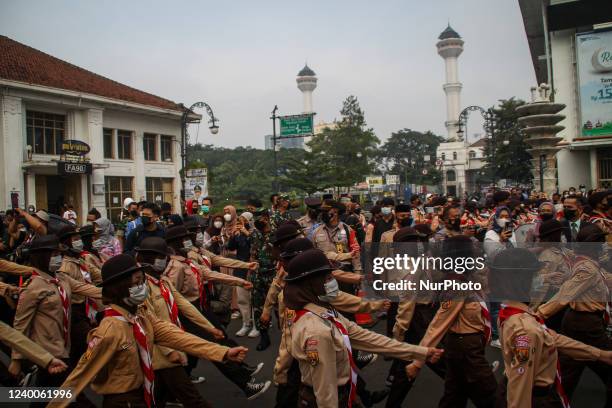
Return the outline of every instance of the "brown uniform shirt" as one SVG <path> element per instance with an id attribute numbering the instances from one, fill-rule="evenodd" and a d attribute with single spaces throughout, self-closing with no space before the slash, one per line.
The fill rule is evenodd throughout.
<path id="1" fill-rule="evenodd" d="M 47 367 L 54 357 L 40 346 L 18 331 L 3 322 L 0 322 L 0 341 L 19 353 L 25 358 L 29 360 L 43 368 Z"/>
<path id="2" fill-rule="evenodd" d="M 70 349 L 69 338 L 68 342 L 64 342 L 63 308 L 57 285 L 49 281 L 52 277 L 46 273 L 35 269 L 38 275 L 31 278 L 30 283 L 22 290 L 18 303 L 13 327 L 40 345 L 44 346 L 53 356 L 60 358 L 68 358 Z M 86 283 L 76 281 L 63 273 L 57 273 L 57 277 L 70 303 L 73 293 L 84 295 L 96 299 L 101 299 L 101 289 Z M 23 355 L 13 350 L 12 359 L 21 359 Z M 70 325 L 70 318 L 67 324 Z"/>
<path id="3" fill-rule="evenodd" d="M 344 262 L 349 260 L 352 264 L 354 273 L 362 270 L 361 262 L 359 257 L 353 257 L 350 252 L 348 232 L 350 234 L 350 227 L 340 221 L 337 226 L 332 228 L 324 224 L 317 227 L 313 232 L 313 240 L 314 246 L 324 252 L 328 259 Z"/>
<path id="4" fill-rule="evenodd" d="M 203 256 L 207 257 L 213 267 L 217 266 L 222 267 L 233 269 L 248 269 L 249 263 L 215 254 L 214 253 L 203 248 L 199 248 L 199 252 L 192 248 L 188 255 L 190 259 L 195 260 L 198 264 L 206 266 L 202 258 Z"/>
<path id="5" fill-rule="evenodd" d="M 556 374 L 558 357 L 557 350 L 577 360 L 598 360 L 602 351 L 557 333 L 552 330 L 543 330 L 542 325 L 537 321 L 532 312 L 525 304 L 514 302 L 507 302 L 508 305 L 525 311 L 526 313 L 511 315 L 501 327 L 500 336 L 506 376 L 508 380 L 507 391 L 507 408 L 531 408 L 532 394 L 533 387 L 547 387 L 554 384 Z"/>
<path id="6" fill-rule="evenodd" d="M 342 335 L 336 327 L 324 317 L 329 313 L 334 313 L 320 306 L 309 304 L 304 308 L 311 312 L 304 315 L 291 326 L 292 345 L 290 353 L 299 363 L 303 384 L 313 387 L 318 408 L 336 408 L 338 404 L 337 388 L 345 385 L 350 379 L 350 366 L 348 354 Z M 377 353 L 382 353 L 402 360 L 426 359 L 428 348 L 398 342 L 385 336 L 364 329 L 340 315 L 334 318 L 339 321 L 347 330 L 352 346 L 357 349 Z"/>
<path id="7" fill-rule="evenodd" d="M 462 334 L 466 334 L 482 332 L 484 333 L 486 325 L 482 315 L 482 310 L 479 302 L 458 300 L 450 300 L 441 302 L 438 310 L 420 343 L 421 346 L 434 347 L 439 344 L 447 332 Z"/>
<path id="8" fill-rule="evenodd" d="M 123 321 L 114 317 L 107 317 L 103 319 L 99 327 L 90 332 L 88 338 L 89 342 L 88 349 L 61 387 L 66 388 L 72 388 L 74 393 L 79 394 L 89 383 L 94 392 L 101 395 L 123 393 L 139 389 L 143 384 L 143 375 L 139 355 L 138 347 L 133 334 L 133 327 L 129 322 L 136 317 L 117 305 L 110 305 L 129 321 Z M 219 362 L 223 361 L 228 350 L 227 347 L 211 343 L 191 334 L 184 332 L 173 324 L 160 320 L 144 307 L 139 310 L 138 316 L 147 336 L 148 347 L 151 351 L 155 344 L 182 351 L 201 358 Z M 68 406 L 69 402 L 65 401 L 53 401 L 47 407 L 63 407 Z"/>
<path id="9" fill-rule="evenodd" d="M 604 312 L 606 309 L 606 301 L 610 301 L 610 293 L 606 285 L 605 272 L 601 270 L 597 262 L 585 257 L 577 257 L 573 265 L 571 278 L 562 284 L 559 292 L 546 303 L 540 306 L 537 311 L 542 318 L 546 319 L 558 312 L 568 305 L 571 309 L 582 312 Z"/>
<path id="10" fill-rule="evenodd" d="M 564 248 L 550 247 L 546 247 L 538 256 L 539 261 L 546 264 L 538 273 L 536 280 L 537 284 L 532 289 L 531 295 L 532 299 L 530 305 L 534 310 L 549 299 L 552 293 L 556 293 L 559 287 L 548 282 L 548 276 L 555 274 L 561 273 L 563 276 L 562 280 L 565 281 L 571 278 L 572 273 L 571 268 L 571 260 L 573 257 L 573 251 Z"/>
<path id="11" fill-rule="evenodd" d="M 179 312 L 189 320 L 195 323 L 205 329 L 214 327 L 191 303 L 178 292 L 166 275 L 159 278 L 170 291 L 178 308 Z M 147 283 L 149 291 L 145 304 L 148 310 L 154 313 L 156 317 L 163 321 L 173 323 L 168 308 L 159 286 L 147 279 Z M 155 344 L 152 355 L 153 365 L 154 370 L 178 366 L 179 364 L 170 362 L 167 357 L 174 350 L 170 348 Z"/>
<path id="12" fill-rule="evenodd" d="M 18 264 L 4 259 L 0 259 L 0 272 L 8 273 L 16 275 L 30 275 L 34 269 L 32 267 Z"/>

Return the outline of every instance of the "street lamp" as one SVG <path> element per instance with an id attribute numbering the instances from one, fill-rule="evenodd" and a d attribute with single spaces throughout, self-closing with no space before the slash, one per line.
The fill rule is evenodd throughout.
<path id="1" fill-rule="evenodd" d="M 186 108 L 182 105 L 184 110 L 181 119 L 181 186 L 182 184 L 181 198 L 185 201 L 185 184 L 187 161 L 188 135 L 187 126 L 191 123 L 199 123 L 199 119 L 190 120 L 189 115 L 193 112 L 195 108 L 204 108 L 206 111 L 210 119 L 208 123 L 210 123 L 209 129 L 212 135 L 217 135 L 219 128 L 217 124 L 218 120 L 215 116 L 210 106 L 204 102 L 197 102 Z"/>

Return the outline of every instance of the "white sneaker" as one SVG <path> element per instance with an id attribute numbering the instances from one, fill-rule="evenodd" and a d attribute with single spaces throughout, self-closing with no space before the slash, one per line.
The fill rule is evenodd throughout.
<path id="1" fill-rule="evenodd" d="M 501 345 L 500 340 L 497 339 L 490 342 L 490 346 L 496 348 L 501 349 Z"/>
<path id="2" fill-rule="evenodd" d="M 496 360 L 491 363 L 491 370 L 494 374 L 497 371 L 500 366 L 500 364 L 499 360 Z"/>
<path id="3" fill-rule="evenodd" d="M 233 311 L 231 315 L 231 319 L 233 320 L 237 319 L 241 317 L 241 313 L 238 311 Z"/>
<path id="4" fill-rule="evenodd" d="M 257 330 L 255 326 L 253 326 L 253 327 L 248 334 L 248 337 L 251 338 L 255 338 L 260 336 L 260 332 Z"/>
<path id="5" fill-rule="evenodd" d="M 243 324 L 240 330 L 236 332 L 235 336 L 236 335 L 238 337 L 242 337 L 248 334 L 251 329 L 251 326 Z"/>

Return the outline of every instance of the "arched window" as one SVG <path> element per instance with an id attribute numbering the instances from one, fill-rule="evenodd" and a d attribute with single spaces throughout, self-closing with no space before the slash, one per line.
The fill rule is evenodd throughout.
<path id="1" fill-rule="evenodd" d="M 476 151 L 472 150 L 469 153 L 469 158 L 472 159 L 476 158 Z"/>
<path id="2" fill-rule="evenodd" d="M 457 160 L 457 152 L 453 152 L 453 160 Z"/>
<path id="3" fill-rule="evenodd" d="M 456 180 L 456 174 L 454 170 L 449 170 L 446 172 L 446 176 L 447 182 L 455 182 Z"/>
<path id="4" fill-rule="evenodd" d="M 445 155 L 446 157 L 445 153 L 442 153 L 441 155 L 441 159 L 444 161 L 446 159 Z"/>

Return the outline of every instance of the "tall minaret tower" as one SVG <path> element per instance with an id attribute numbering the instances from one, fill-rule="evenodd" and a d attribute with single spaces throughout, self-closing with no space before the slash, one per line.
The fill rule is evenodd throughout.
<path id="1" fill-rule="evenodd" d="M 447 130 L 447 138 L 457 138 L 458 122 L 458 118 L 461 110 L 460 97 L 462 86 L 458 78 L 458 57 L 463 51 L 463 46 L 464 42 L 456 31 L 451 28 L 449 24 L 445 30 L 440 34 L 438 43 L 436 44 L 439 55 L 445 60 L 446 72 L 446 81 L 443 87 L 446 94 L 447 114 L 447 119 L 445 123 Z"/>
<path id="2" fill-rule="evenodd" d="M 312 94 L 317 85 L 317 80 L 315 72 L 310 69 L 306 64 L 302 70 L 298 73 L 296 81 L 298 87 L 303 94 L 303 113 L 313 113 Z"/>

